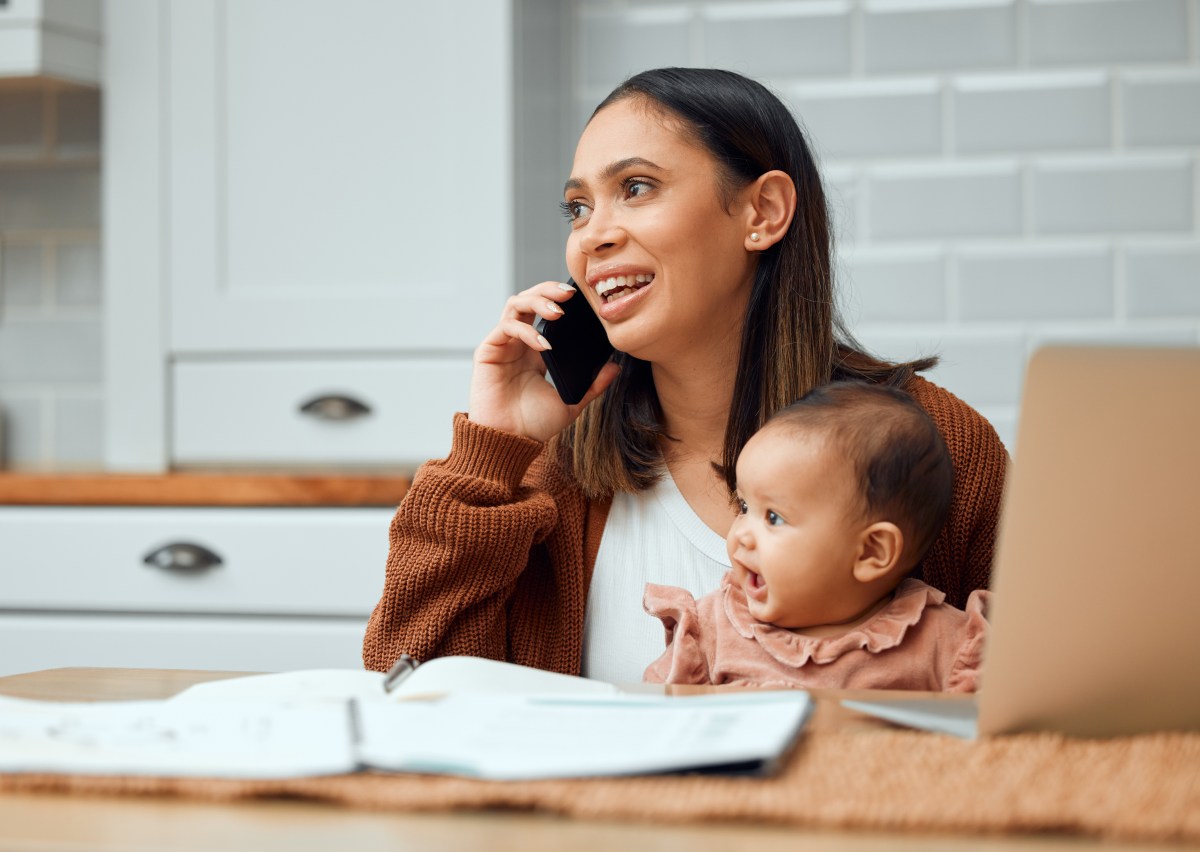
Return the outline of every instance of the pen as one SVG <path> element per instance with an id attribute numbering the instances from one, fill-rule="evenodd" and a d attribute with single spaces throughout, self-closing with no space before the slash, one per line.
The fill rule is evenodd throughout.
<path id="1" fill-rule="evenodd" d="M 390 693 L 419 665 L 418 661 L 408 653 L 402 653 L 386 674 L 383 683 L 384 691 Z"/>

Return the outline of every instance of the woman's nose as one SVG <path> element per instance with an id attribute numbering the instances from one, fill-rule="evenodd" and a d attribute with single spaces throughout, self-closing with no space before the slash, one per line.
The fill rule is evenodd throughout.
<path id="1" fill-rule="evenodd" d="M 580 247 L 587 254 L 593 256 L 600 256 L 622 244 L 625 238 L 624 232 L 609 209 L 601 207 L 592 212 L 584 226 L 580 235 Z"/>

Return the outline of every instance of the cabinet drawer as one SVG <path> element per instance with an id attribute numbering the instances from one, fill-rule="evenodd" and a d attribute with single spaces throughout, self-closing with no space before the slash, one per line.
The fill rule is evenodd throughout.
<path id="1" fill-rule="evenodd" d="M 363 464 L 413 467 L 430 458 L 445 457 L 450 447 L 452 413 L 467 409 L 472 358 L 467 356 L 384 360 L 256 362 L 177 362 L 173 369 L 173 460 L 181 465 L 239 464 Z"/>
<path id="2" fill-rule="evenodd" d="M 311 668 L 362 668 L 361 648 L 366 619 L 314 619 L 282 618 L 272 619 L 164 616 L 30 615 L 0 614 L 0 676 L 60 667 L 103 667 L 245 671 L 278 671 Z"/>
<path id="3" fill-rule="evenodd" d="M 367 617 L 382 590 L 391 510 L 380 508 L 332 509 L 37 508 L 7 507 L 0 509 L 0 610 L 287 614 Z M 147 564 L 147 557 L 171 544 L 203 547 L 220 559 L 214 566 Z M 161 554 L 160 563 L 169 563 L 168 554 Z"/>

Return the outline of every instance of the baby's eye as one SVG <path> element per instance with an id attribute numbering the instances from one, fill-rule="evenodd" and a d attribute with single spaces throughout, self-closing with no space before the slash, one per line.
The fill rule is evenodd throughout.
<path id="1" fill-rule="evenodd" d="M 739 514 L 746 514 L 748 511 L 748 507 L 745 501 L 741 499 L 737 499 L 737 506 Z"/>
<path id="2" fill-rule="evenodd" d="M 769 525 L 776 526 L 786 523 L 782 517 L 772 510 L 767 510 L 766 515 L 766 519 Z"/>
<path id="3" fill-rule="evenodd" d="M 570 221 L 575 222 L 585 218 L 590 212 L 590 208 L 582 202 L 577 200 L 560 202 L 560 207 L 564 216 Z"/>

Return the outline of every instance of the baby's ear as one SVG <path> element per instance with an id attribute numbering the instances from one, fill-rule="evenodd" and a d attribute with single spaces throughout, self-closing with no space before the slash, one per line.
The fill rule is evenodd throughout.
<path id="1" fill-rule="evenodd" d="M 904 536 L 902 530 L 892 522 L 881 521 L 868 526 L 860 535 L 859 546 L 853 569 L 854 578 L 862 583 L 868 584 L 884 578 L 899 565 L 904 545 Z"/>

